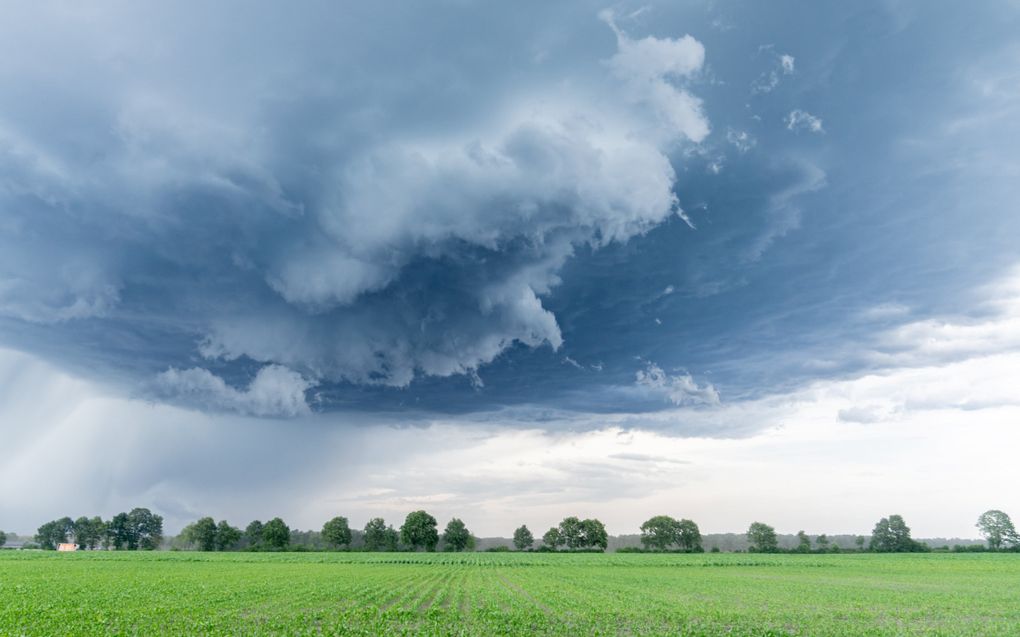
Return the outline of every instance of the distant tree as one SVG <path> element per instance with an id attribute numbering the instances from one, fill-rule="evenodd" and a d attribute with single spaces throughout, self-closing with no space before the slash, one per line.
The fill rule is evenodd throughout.
<path id="1" fill-rule="evenodd" d="M 863 550 L 865 544 L 867 540 L 864 536 L 857 536 L 855 539 L 855 543 L 859 550 Z"/>
<path id="2" fill-rule="evenodd" d="M 246 527 L 242 539 L 246 542 L 249 547 L 257 548 L 261 546 L 264 527 L 263 523 L 259 520 L 254 520 Z"/>
<path id="3" fill-rule="evenodd" d="M 691 552 L 703 552 L 702 541 L 700 530 L 696 523 L 688 519 L 682 519 L 678 522 L 677 529 L 677 543 L 683 550 Z"/>
<path id="4" fill-rule="evenodd" d="M 213 517 L 204 517 L 188 525 L 181 531 L 181 535 L 184 540 L 196 546 L 201 551 L 215 551 L 217 542 L 217 527 Z"/>
<path id="5" fill-rule="evenodd" d="M 385 550 L 391 552 L 395 552 L 399 550 L 400 534 L 392 525 L 388 525 L 384 534 Z"/>
<path id="6" fill-rule="evenodd" d="M 364 532 L 364 540 L 366 549 L 370 551 L 381 551 L 388 548 L 387 535 L 387 528 L 383 518 L 372 518 L 366 525 Z"/>
<path id="7" fill-rule="evenodd" d="M 878 552 L 908 552 L 916 549 L 916 545 L 910 536 L 910 530 L 900 515 L 892 515 L 887 518 L 882 518 L 876 525 L 873 531 L 869 549 Z"/>
<path id="8" fill-rule="evenodd" d="M 215 548 L 219 551 L 225 551 L 235 547 L 242 538 L 242 532 L 237 528 L 232 526 L 225 520 L 221 520 L 216 528 L 215 541 Z"/>
<path id="9" fill-rule="evenodd" d="M 457 518 L 453 518 L 446 527 L 443 534 L 442 539 L 446 547 L 450 550 L 458 552 L 463 551 L 471 543 L 472 537 L 465 525 L 464 522 Z"/>
<path id="10" fill-rule="evenodd" d="M 74 523 L 70 518 L 66 517 L 58 520 L 51 521 L 44 524 L 39 527 L 35 536 L 35 540 L 40 546 L 40 548 L 47 550 L 54 550 L 58 544 L 64 543 L 68 542 L 68 538 L 74 531 Z"/>
<path id="11" fill-rule="evenodd" d="M 269 548 L 275 550 L 283 550 L 290 544 L 290 529 L 281 518 L 276 517 L 265 524 L 262 530 L 262 542 Z"/>
<path id="12" fill-rule="evenodd" d="M 106 525 L 101 518 L 97 516 L 90 518 L 83 516 L 74 521 L 73 526 L 73 534 L 76 542 L 81 548 L 93 550 L 101 544 L 105 533 Z"/>
<path id="13" fill-rule="evenodd" d="M 534 542 L 534 538 L 531 532 L 526 525 L 523 525 L 515 530 L 513 538 L 514 546 L 520 551 L 530 548 Z"/>
<path id="14" fill-rule="evenodd" d="M 746 535 L 751 545 L 749 550 L 753 552 L 769 553 L 778 551 L 778 540 L 774 528 L 766 524 L 758 522 L 754 522 L 750 526 Z"/>
<path id="15" fill-rule="evenodd" d="M 603 523 L 597 519 L 586 519 L 581 522 L 582 538 L 582 546 L 586 548 L 597 548 L 605 551 L 608 545 L 608 535 Z"/>
<path id="16" fill-rule="evenodd" d="M 6 544 L 7 540 L 7 536 L 6 533 L 1 530 L 0 531 L 0 547 L 2 547 Z"/>
<path id="17" fill-rule="evenodd" d="M 142 550 L 156 550 L 163 540 L 163 517 L 155 514 L 146 508 L 136 508 L 127 514 L 133 537 L 136 543 L 135 548 Z"/>
<path id="18" fill-rule="evenodd" d="M 830 542 L 826 534 L 821 534 L 816 537 L 815 544 L 819 551 L 824 552 L 829 549 Z"/>
<path id="19" fill-rule="evenodd" d="M 999 550 L 1004 542 L 1015 545 L 1020 543 L 1020 538 L 1008 514 L 998 510 L 989 510 L 979 516 L 976 526 L 985 538 L 991 550 Z"/>
<path id="20" fill-rule="evenodd" d="M 572 550 L 581 548 L 584 543 L 584 531 L 580 519 L 574 516 L 569 516 L 561 521 L 559 528 L 559 532 L 562 542 L 567 548 Z"/>
<path id="21" fill-rule="evenodd" d="M 343 546 L 349 546 L 352 539 L 352 534 L 346 517 L 338 516 L 325 523 L 322 530 L 322 538 L 328 544 L 336 548 Z"/>
<path id="22" fill-rule="evenodd" d="M 551 527 L 543 536 L 543 544 L 549 548 L 556 549 L 563 545 L 564 541 L 557 527 Z"/>
<path id="23" fill-rule="evenodd" d="M 679 521 L 667 515 L 658 515 L 647 520 L 640 526 L 641 534 L 640 541 L 647 548 L 662 551 L 666 550 L 671 546 L 679 543 Z"/>
<path id="24" fill-rule="evenodd" d="M 414 550 L 422 548 L 428 551 L 434 551 L 439 539 L 436 519 L 425 511 L 419 510 L 408 514 L 403 525 L 400 530 L 400 538 L 403 543 Z"/>
<path id="25" fill-rule="evenodd" d="M 115 550 L 123 550 L 121 549 L 133 550 L 137 548 L 137 539 L 127 513 L 122 512 L 114 516 L 108 525 L 107 531 L 110 545 Z"/>
<path id="26" fill-rule="evenodd" d="M 795 550 L 799 553 L 809 553 L 811 550 L 811 542 L 809 536 L 802 530 L 797 532 L 798 544 Z"/>

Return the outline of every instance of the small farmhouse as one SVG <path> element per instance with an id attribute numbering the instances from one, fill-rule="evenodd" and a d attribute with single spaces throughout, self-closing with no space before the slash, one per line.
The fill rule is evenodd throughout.
<path id="1" fill-rule="evenodd" d="M 67 552 L 76 551 L 80 548 L 77 544 L 71 543 L 61 543 L 57 545 L 56 550 L 62 552 Z"/>

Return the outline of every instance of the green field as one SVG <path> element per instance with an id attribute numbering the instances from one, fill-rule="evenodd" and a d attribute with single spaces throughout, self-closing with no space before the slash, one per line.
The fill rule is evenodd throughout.
<path id="1" fill-rule="evenodd" d="M 124 634 L 129 635 L 188 634 L 250 635 L 254 634 L 699 635 L 1020 635 L 1020 554 L 807 555 L 487 554 L 235 553 L 57 553 L 0 551 L 0 635 Z"/>

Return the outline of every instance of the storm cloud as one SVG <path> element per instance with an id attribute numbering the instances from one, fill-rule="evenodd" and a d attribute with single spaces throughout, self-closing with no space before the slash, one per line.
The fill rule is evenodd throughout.
<path id="1" fill-rule="evenodd" d="M 0 117 L 0 206 L 4 210 L 0 249 L 0 315 L 75 340 L 84 320 L 113 325 L 100 341 L 131 331 L 155 340 L 155 325 L 177 344 L 151 357 L 150 371 L 160 373 L 156 395 L 263 414 L 278 402 L 283 415 L 301 407 L 286 395 L 250 410 L 247 398 L 203 366 L 242 359 L 266 366 L 251 382 L 260 389 L 266 374 L 292 374 L 305 389 L 322 381 L 406 387 L 418 376 L 470 375 L 515 344 L 558 349 L 564 340 L 556 317 L 541 301 L 559 283 L 559 271 L 578 247 L 597 249 L 641 235 L 680 213 L 670 152 L 706 137 L 710 127 L 699 100 L 683 86 L 704 67 L 705 49 L 694 37 L 631 37 L 606 12 L 581 14 L 600 28 L 604 40 L 590 51 L 588 73 L 566 75 L 528 65 L 476 70 L 528 76 L 527 85 L 480 79 L 470 67 L 451 77 L 430 67 L 464 53 L 456 43 L 418 59 L 410 49 L 397 72 L 391 59 L 367 59 L 346 37 L 312 39 L 295 48 L 287 26 L 326 35 L 309 6 L 276 25 L 272 8 L 230 16 L 235 29 L 223 30 L 225 9 L 193 6 L 148 13 L 123 5 L 96 5 L 79 11 L 25 10 L 3 26 L 7 53 L 20 46 L 34 62 L 3 61 L 8 109 Z M 357 20 L 385 28 L 385 16 L 326 12 L 328 22 L 347 37 Z M 445 6 L 421 18 L 438 22 L 459 11 Z M 24 28 L 41 19 L 54 30 Z M 395 53 L 383 42 L 375 56 Z"/>

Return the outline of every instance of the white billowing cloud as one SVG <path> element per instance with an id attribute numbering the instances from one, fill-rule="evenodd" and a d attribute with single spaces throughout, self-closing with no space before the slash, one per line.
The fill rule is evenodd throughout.
<path id="1" fill-rule="evenodd" d="M 240 390 L 230 386 L 221 378 L 202 368 L 194 368 L 183 370 L 172 368 L 157 376 L 155 391 L 177 401 L 194 406 L 215 411 L 235 411 L 239 413 L 264 417 L 291 417 L 310 414 L 310 409 L 304 393 L 313 385 L 299 374 L 281 365 L 267 365 L 259 370 L 247 389 Z"/>
<path id="2" fill-rule="evenodd" d="M 705 57 L 704 45 L 689 35 L 676 39 L 661 39 L 650 36 L 637 40 L 632 39 L 616 25 L 612 10 L 603 10 L 598 16 L 613 29 L 617 37 L 618 52 L 608 61 L 609 67 L 618 78 L 625 82 L 630 92 L 631 99 L 648 104 L 674 133 L 682 135 L 695 142 L 701 142 L 709 133 L 709 125 L 702 113 L 700 100 L 674 85 L 671 81 L 690 77 L 703 68 Z"/>
<path id="3" fill-rule="evenodd" d="M 824 133 L 823 123 L 821 119 L 801 109 L 794 109 L 788 114 L 784 120 L 788 130 L 797 132 L 806 131 L 813 133 Z"/>
<path id="4" fill-rule="evenodd" d="M 644 370 L 639 370 L 636 374 L 636 384 L 640 387 L 661 395 L 676 406 L 687 405 L 720 405 L 720 399 L 717 390 L 709 383 L 699 386 L 689 373 L 676 375 L 667 374 L 662 368 L 652 362 L 648 362 Z"/>
<path id="5" fill-rule="evenodd" d="M 782 54 L 780 57 L 780 64 L 784 74 L 792 74 L 794 71 L 795 58 L 793 56 L 786 54 Z"/>

